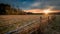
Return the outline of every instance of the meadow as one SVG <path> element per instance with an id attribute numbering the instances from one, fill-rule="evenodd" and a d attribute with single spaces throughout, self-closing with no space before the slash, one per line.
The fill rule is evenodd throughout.
<path id="1" fill-rule="evenodd" d="M 37 25 L 37 24 L 35 26 L 37 26 L 39 25 L 42 24 L 40 28 L 41 28 L 41 30 L 43 30 L 42 32 L 45 34 L 60 34 L 60 15 L 55 15 L 56 16 L 56 18 L 54 18 L 54 20 L 50 19 L 48 22 L 47 18 L 45 18 L 45 16 L 42 15 L 2 15 L 0 16 L 0 34 L 5 34 L 5 33 L 11 32 L 18 29 L 22 28 L 23 26 L 26 26 L 33 23 L 41 23 Z M 42 16 L 43 17 L 43 19 L 40 19 L 40 16 Z M 29 27 L 26 28 L 26 30 L 29 30 L 27 28 L 29 28 Z M 34 25 L 31 25 L 31 26 L 34 26 Z M 42 21 L 41 20 L 42 20 Z M 41 21 L 41 22 L 40 21 Z M 46 25 L 46 26 L 45 26 Z M 36 27 L 37 28 L 37 27 Z M 31 28 L 30 28 L 31 29 Z M 20 31 L 20 30 L 19 31 Z M 15 32 L 16 33 L 16 32 Z"/>

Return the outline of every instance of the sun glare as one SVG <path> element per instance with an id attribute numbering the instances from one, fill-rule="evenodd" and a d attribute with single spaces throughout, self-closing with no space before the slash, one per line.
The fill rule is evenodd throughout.
<path id="1" fill-rule="evenodd" d="M 46 14 L 50 13 L 51 12 L 50 9 L 45 9 L 44 12 Z"/>

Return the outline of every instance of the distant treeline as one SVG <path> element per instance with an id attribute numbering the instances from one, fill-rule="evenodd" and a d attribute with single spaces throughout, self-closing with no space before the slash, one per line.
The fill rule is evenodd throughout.
<path id="1" fill-rule="evenodd" d="M 29 12 L 28 13 L 23 11 L 24 10 L 20 9 L 12 8 L 9 4 L 5 4 L 1 3 L 0 6 L 0 15 L 22 15 L 29 14 L 33 14 Z"/>

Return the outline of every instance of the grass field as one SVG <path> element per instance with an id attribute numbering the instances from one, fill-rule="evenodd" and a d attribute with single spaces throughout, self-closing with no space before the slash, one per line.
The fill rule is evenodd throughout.
<path id="1" fill-rule="evenodd" d="M 34 21 L 39 18 L 39 16 L 35 16 L 31 15 L 27 16 L 29 15 L 1 15 L 0 18 L 0 33 L 4 33 L 9 31 L 14 30 L 20 27 L 20 26 L 24 26 L 22 25 L 27 24 L 31 22 L 32 21 Z"/>
<path id="2" fill-rule="evenodd" d="M 1 15 L 0 18 L 0 34 L 3 34 L 7 32 L 12 31 L 19 28 L 20 27 L 29 23 L 37 21 L 37 19 L 40 24 L 40 16 L 42 15 Z M 46 27 L 45 28 L 43 28 L 44 32 L 42 33 L 47 34 L 60 34 L 60 16 L 58 15 L 55 16 L 57 17 L 53 20 L 51 20 L 53 21 L 49 24 L 46 23 L 50 23 L 48 22 L 43 24 L 48 24 L 47 25 L 47 27 L 43 26 L 45 25 L 40 26 L 42 27 Z M 43 18 L 42 22 L 43 22 L 47 19 L 44 20 Z M 36 22 L 36 23 L 37 23 L 38 22 Z"/>

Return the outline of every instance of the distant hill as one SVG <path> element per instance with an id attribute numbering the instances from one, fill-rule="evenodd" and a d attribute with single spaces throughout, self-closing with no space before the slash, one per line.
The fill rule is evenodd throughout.
<path id="1" fill-rule="evenodd" d="M 60 12 L 55 12 L 57 13 L 49 13 L 55 15 L 60 15 Z"/>
<path id="2" fill-rule="evenodd" d="M 31 14 L 27 14 L 30 15 L 45 15 L 45 13 L 29 13 Z M 56 13 L 48 13 L 48 15 L 60 15 L 60 12 Z"/>

